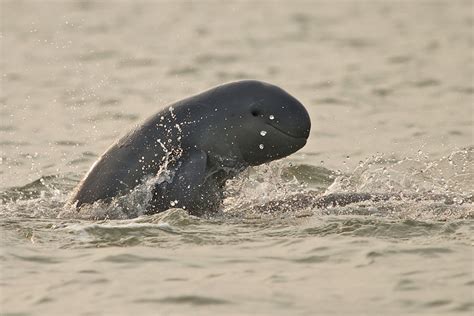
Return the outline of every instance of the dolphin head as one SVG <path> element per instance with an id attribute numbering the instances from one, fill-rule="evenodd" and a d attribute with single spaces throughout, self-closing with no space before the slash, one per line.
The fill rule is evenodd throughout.
<path id="1" fill-rule="evenodd" d="M 238 149 L 243 160 L 249 165 L 257 165 L 285 157 L 295 152 L 304 146 L 310 133 L 311 123 L 307 110 L 298 100 L 279 87 L 264 82 L 253 80 L 244 80 L 223 85 L 218 99 L 232 100 L 226 103 L 227 114 L 225 120 L 230 116 L 228 120 L 233 122 L 229 137 Z"/>

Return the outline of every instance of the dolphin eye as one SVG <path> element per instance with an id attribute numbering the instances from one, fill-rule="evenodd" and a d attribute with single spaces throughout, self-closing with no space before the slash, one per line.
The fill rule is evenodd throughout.
<path id="1" fill-rule="evenodd" d="M 253 109 L 252 111 L 251 109 L 251 114 L 255 117 L 259 116 L 261 113 L 258 109 Z"/>
<path id="2" fill-rule="evenodd" d="M 258 101 L 254 103 L 250 106 L 250 112 L 254 117 L 263 116 L 263 114 L 264 114 L 262 109 L 263 103 L 262 105 L 261 101 Z"/>

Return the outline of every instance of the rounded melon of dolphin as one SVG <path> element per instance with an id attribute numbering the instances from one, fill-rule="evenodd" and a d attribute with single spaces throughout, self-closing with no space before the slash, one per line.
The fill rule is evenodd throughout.
<path id="1" fill-rule="evenodd" d="M 253 80 L 244 80 L 221 85 L 174 103 L 146 120 L 112 145 L 94 164 L 74 191 L 69 202 L 79 208 L 85 204 L 91 204 L 99 200 L 107 201 L 116 196 L 127 194 L 140 184 L 153 177 L 157 178 L 154 186 L 152 199 L 147 209 L 149 213 L 164 211 L 173 206 L 187 209 L 192 214 L 199 215 L 204 212 L 216 210 L 222 201 L 222 193 L 225 182 L 249 166 L 258 165 L 288 156 L 300 149 L 305 145 L 310 132 L 310 118 L 307 111 L 299 101 L 279 87 L 264 82 Z"/>

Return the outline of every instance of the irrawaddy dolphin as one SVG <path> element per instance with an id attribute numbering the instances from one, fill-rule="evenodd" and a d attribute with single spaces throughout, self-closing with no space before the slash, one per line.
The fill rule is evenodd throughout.
<path id="1" fill-rule="evenodd" d="M 148 213 L 160 212 L 173 207 L 181 207 L 196 215 L 217 210 L 222 201 L 225 182 L 250 166 L 258 165 L 288 156 L 305 146 L 310 133 L 311 123 L 307 110 L 298 100 L 282 89 L 272 84 L 254 80 L 244 80 L 221 85 L 174 103 L 149 118 L 113 144 L 93 165 L 73 193 L 69 203 L 80 209 L 84 204 L 91 204 L 97 201 L 109 201 L 114 197 L 126 194 L 148 179 L 156 178 L 152 194 L 152 198 L 147 208 Z"/>

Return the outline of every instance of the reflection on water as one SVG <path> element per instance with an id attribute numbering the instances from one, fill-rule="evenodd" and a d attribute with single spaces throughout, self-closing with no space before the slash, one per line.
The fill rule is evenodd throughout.
<path id="1" fill-rule="evenodd" d="M 470 314 L 474 308 L 472 298 L 473 160 L 472 118 L 473 114 L 472 3 L 468 1 L 446 2 L 310 2 L 175 2 L 94 1 L 42 2 L 26 1 L 2 1 L 1 8 L 2 75 L 0 137 L 1 312 L 28 315 L 97 314 L 256 314 L 260 315 L 369 314 Z M 253 77 L 282 86 L 307 105 L 314 127 L 306 148 L 284 161 L 251 169 L 227 184 L 224 204 L 219 212 L 198 219 L 177 208 L 151 216 L 142 216 L 149 195 L 146 186 L 107 205 L 96 204 L 80 214 L 64 205 L 70 192 L 97 157 L 120 135 L 170 102 L 226 81 Z M 320 197 L 357 193 L 380 194 L 391 198 L 363 200 L 345 205 L 320 204 Z"/>

